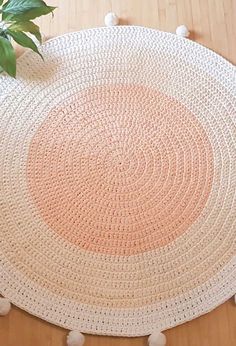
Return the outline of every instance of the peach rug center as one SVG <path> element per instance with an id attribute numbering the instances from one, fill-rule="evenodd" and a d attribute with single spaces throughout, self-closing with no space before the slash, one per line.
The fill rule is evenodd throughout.
<path id="1" fill-rule="evenodd" d="M 142 86 L 124 85 L 94 87 L 81 91 L 52 110 L 34 136 L 30 148 L 27 169 L 29 188 L 33 199 L 41 215 L 52 231 L 81 248 L 98 253 L 122 255 L 131 255 L 159 248 L 171 242 L 186 231 L 199 216 L 207 201 L 211 189 L 213 172 L 213 157 L 211 147 L 203 128 L 194 115 L 179 102 L 157 91 Z"/>

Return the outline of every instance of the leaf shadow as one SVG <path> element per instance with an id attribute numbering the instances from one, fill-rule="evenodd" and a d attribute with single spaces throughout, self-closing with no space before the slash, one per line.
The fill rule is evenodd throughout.
<path id="1" fill-rule="evenodd" d="M 58 69 L 58 65 L 55 59 L 50 59 L 49 55 L 48 57 L 47 55 L 47 59 L 43 60 L 39 57 L 36 57 L 31 54 L 32 53 L 28 54 L 26 53 L 18 59 L 17 66 L 17 74 L 16 78 L 19 79 L 31 82 L 33 81 L 42 82 L 48 81 L 52 79 Z"/>

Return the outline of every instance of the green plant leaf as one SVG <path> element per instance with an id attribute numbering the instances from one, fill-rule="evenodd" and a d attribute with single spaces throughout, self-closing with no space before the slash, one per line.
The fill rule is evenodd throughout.
<path id="1" fill-rule="evenodd" d="M 56 7 L 46 6 L 44 7 L 36 8 L 28 11 L 22 14 L 7 14 L 6 18 L 4 12 L 3 14 L 3 18 L 4 16 L 5 20 L 19 21 L 25 21 L 32 20 L 38 17 L 49 14 L 49 13 L 53 12 Z"/>
<path id="2" fill-rule="evenodd" d="M 47 6 L 45 2 L 41 0 L 8 0 L 3 6 L 3 10 L 4 12 L 14 14 L 23 13 L 34 8 L 38 8 L 43 6 Z"/>
<path id="3" fill-rule="evenodd" d="M 3 3 L 3 0 L 0 0 L 0 7 Z M 1 72 L 1 71 L 0 70 L 0 72 Z"/>
<path id="4" fill-rule="evenodd" d="M 13 31 L 9 29 L 8 28 L 7 32 L 14 40 L 16 42 L 22 46 L 28 48 L 29 48 L 41 56 L 42 60 L 43 58 L 43 57 L 40 53 L 36 45 L 31 38 L 30 38 L 25 34 L 26 33 Z"/>
<path id="5" fill-rule="evenodd" d="M 41 35 L 39 29 L 39 28 L 37 25 L 30 21 L 27 21 L 23 22 L 16 22 L 10 25 L 8 29 L 12 31 L 19 32 L 28 32 L 35 36 L 37 40 L 41 43 L 42 40 Z"/>
<path id="6" fill-rule="evenodd" d="M 10 41 L 5 38 L 0 36 L 0 65 L 4 71 L 5 70 L 10 76 L 15 77 L 16 75 L 16 59 L 15 52 Z"/>
<path id="7" fill-rule="evenodd" d="M 4 37 L 4 38 L 8 39 L 8 37 L 6 31 L 6 30 L 1 31 L 0 29 L 0 36 Z"/>
<path id="8" fill-rule="evenodd" d="M 41 0 L 9 0 L 3 5 L 2 10 L 2 14 L 3 20 L 11 20 L 26 21 L 45 15 L 51 12 L 55 9 L 55 7 L 49 6 L 47 6 L 45 2 Z"/>

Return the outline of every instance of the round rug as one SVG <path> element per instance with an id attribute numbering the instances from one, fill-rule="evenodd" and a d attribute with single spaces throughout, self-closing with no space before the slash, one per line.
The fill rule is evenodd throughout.
<path id="1" fill-rule="evenodd" d="M 18 60 L 18 80 L 0 77 L 0 179 L 1 183 L 0 204 L 0 292 L 21 308 L 54 324 L 88 333 L 127 336 L 145 335 L 177 325 L 207 312 L 226 300 L 236 292 L 235 230 L 236 212 L 236 68 L 216 54 L 199 45 L 175 35 L 139 27 L 117 27 L 93 29 L 61 36 L 44 44 L 41 49 L 45 62 L 29 51 Z"/>

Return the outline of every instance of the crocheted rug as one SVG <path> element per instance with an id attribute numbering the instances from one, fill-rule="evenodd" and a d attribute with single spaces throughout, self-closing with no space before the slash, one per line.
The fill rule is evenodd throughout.
<path id="1" fill-rule="evenodd" d="M 236 219 L 236 76 L 235 67 L 216 54 L 197 44 L 174 35 L 140 27 L 113 27 L 94 29 L 65 35 L 47 42 L 41 49 L 45 62 L 30 51 L 19 59 L 17 81 L 3 75 L 0 79 L 0 178 L 1 184 L 0 205 L 0 292 L 21 308 L 54 324 L 88 333 L 127 336 L 146 335 L 157 329 L 164 330 L 206 313 L 236 293 L 235 229 Z"/>

